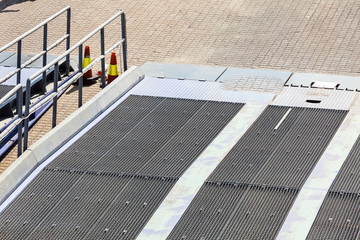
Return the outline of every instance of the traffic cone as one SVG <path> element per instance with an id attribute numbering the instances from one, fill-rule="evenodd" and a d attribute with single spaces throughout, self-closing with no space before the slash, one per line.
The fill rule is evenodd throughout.
<path id="1" fill-rule="evenodd" d="M 85 49 L 83 63 L 83 69 L 88 66 L 91 62 L 90 54 L 90 50 L 89 46 L 85 46 Z M 88 70 L 85 74 L 84 72 L 83 77 L 86 81 L 86 79 L 89 79 L 93 77 L 92 73 L 92 69 Z"/>
<path id="2" fill-rule="evenodd" d="M 109 84 L 118 77 L 118 68 L 117 63 L 116 56 L 115 52 L 112 52 L 110 63 L 108 77 L 108 84 Z"/>

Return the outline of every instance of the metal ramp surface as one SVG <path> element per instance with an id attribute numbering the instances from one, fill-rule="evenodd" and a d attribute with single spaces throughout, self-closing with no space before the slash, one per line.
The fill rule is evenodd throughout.
<path id="1" fill-rule="evenodd" d="M 0 215 L 0 229 L 8 229 L 0 233 L 2 238 L 46 238 L 50 236 L 57 238 L 93 238 L 135 238 L 181 175 L 187 168 L 244 105 L 240 103 L 235 103 L 139 96 L 129 96 L 127 99 L 45 168 L 17 198 Z M 60 188 L 54 187 L 65 178 L 69 179 Z M 112 186 L 110 191 L 102 186 Z M 24 213 L 19 217 L 16 213 L 20 211 Z"/>

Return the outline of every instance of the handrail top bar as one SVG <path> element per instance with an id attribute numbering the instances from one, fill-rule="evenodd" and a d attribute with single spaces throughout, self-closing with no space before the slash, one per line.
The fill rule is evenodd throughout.
<path id="1" fill-rule="evenodd" d="M 12 41 L 1 48 L 0 47 L 0 52 L 2 52 L 16 43 L 20 40 L 26 37 L 46 24 L 60 15 L 64 12 L 70 9 L 70 6 L 67 6 L 61 10 L 44 21 L 28 31 Z"/>
<path id="2" fill-rule="evenodd" d="M 114 20 L 119 16 L 125 13 L 121 9 L 119 12 L 114 15 L 105 22 L 90 33 L 82 39 L 72 47 L 65 52 L 61 55 L 56 58 L 38 71 L 29 77 L 27 81 L 31 81 L 44 72 L 56 63 L 58 62 L 65 57 L 75 50 L 82 44 L 93 36 L 99 31 Z"/>

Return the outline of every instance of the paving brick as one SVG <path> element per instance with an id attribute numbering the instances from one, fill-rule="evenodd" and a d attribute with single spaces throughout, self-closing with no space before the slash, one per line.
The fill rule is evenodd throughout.
<path id="1" fill-rule="evenodd" d="M 125 11 L 127 18 L 128 42 L 128 65 L 141 65 L 148 61 L 258 68 L 352 75 L 360 72 L 360 50 L 358 46 L 360 35 L 360 2 L 355 0 L 344 1 L 338 0 L 245 0 L 241 1 L 235 0 L 185 0 L 181 1 L 171 0 L 166 1 L 154 0 L 128 0 L 118 1 L 114 0 L 92 1 L 66 0 L 54 2 L 43 0 L 15 0 L 0 2 L 0 20 L 1 24 L 0 45 L 5 44 L 31 28 L 64 7 L 70 5 L 72 9 L 71 32 L 71 43 L 75 43 L 111 16 L 121 8 Z M 76 92 L 64 95 L 59 103 L 60 120 L 69 115 L 76 107 Z M 49 44 L 65 33 L 65 14 L 49 24 Z M 23 46 L 27 53 L 37 53 L 42 47 L 41 41 L 42 29 L 25 39 Z M 106 48 L 120 38 L 120 21 L 116 20 L 106 28 Z M 42 127 L 50 124 L 51 114 L 47 113 L 39 122 L 31 134 L 30 143 L 34 141 L 50 127 Z M 99 34 L 88 41 L 93 57 L 100 53 Z M 50 54 L 61 54 L 65 48 L 64 44 L 54 50 Z M 6 163 L 0 163 L 0 170 L 6 168 Z M 15 154 L 11 152 L 7 157 L 14 159 Z M 77 58 L 77 52 L 73 52 L 72 58 Z M 64 104 L 64 110 L 60 104 Z"/>

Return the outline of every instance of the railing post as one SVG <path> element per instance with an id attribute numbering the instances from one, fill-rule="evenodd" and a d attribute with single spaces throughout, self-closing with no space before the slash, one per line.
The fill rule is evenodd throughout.
<path id="1" fill-rule="evenodd" d="M 82 100 L 83 76 L 81 76 L 78 81 L 78 88 L 79 86 L 78 93 L 78 107 L 80 108 L 82 105 Z M 83 74 L 83 45 L 82 43 L 79 47 L 79 73 Z"/>
<path id="2" fill-rule="evenodd" d="M 104 88 L 106 87 L 105 79 L 105 36 L 104 29 L 103 27 L 100 31 L 101 48 L 101 55 L 104 56 L 104 58 L 101 59 L 101 69 L 102 73 L 101 76 L 101 87 Z"/>
<path id="3" fill-rule="evenodd" d="M 30 99 L 31 85 L 30 87 L 31 82 L 30 79 L 28 79 L 26 85 L 26 90 L 25 107 L 25 114 L 24 131 L 24 142 L 23 151 L 26 151 L 28 145 L 28 141 L 29 123 L 29 113 L 30 103 Z"/>
<path id="4" fill-rule="evenodd" d="M 47 62 L 47 24 L 44 25 L 43 34 L 43 49 L 45 52 L 43 56 L 43 67 L 46 66 Z M 42 75 L 42 90 L 44 94 L 46 91 L 46 70 Z"/>
<path id="5" fill-rule="evenodd" d="M 67 31 L 68 37 L 66 41 L 66 52 L 70 47 L 70 28 L 71 16 L 71 12 L 70 7 L 67 11 Z M 66 58 L 66 74 L 68 77 L 70 70 L 70 55 L 67 55 Z"/>
<path id="6" fill-rule="evenodd" d="M 54 66 L 54 83 L 53 92 L 56 93 L 57 93 L 58 89 L 59 71 L 59 66 L 57 61 Z M 52 127 L 53 129 L 56 125 L 57 109 L 57 94 L 53 99 L 53 112 Z"/>
<path id="7" fill-rule="evenodd" d="M 21 67 L 21 48 L 22 42 L 23 41 L 19 40 L 17 46 L 17 68 L 20 69 Z M 21 80 L 21 71 L 18 71 L 17 76 L 17 84 L 20 84 Z"/>
<path id="8" fill-rule="evenodd" d="M 22 95 L 23 97 L 23 92 L 22 88 L 21 88 L 17 90 L 17 108 L 18 118 L 21 119 L 22 117 L 22 106 L 23 102 Z M 18 125 L 18 158 L 22 153 L 22 125 L 23 121 L 21 121 Z"/>
<path id="9" fill-rule="evenodd" d="M 122 44 L 123 50 L 123 61 L 124 71 L 128 70 L 127 69 L 127 46 L 126 29 L 126 22 L 125 13 L 122 13 L 121 16 L 121 23 L 122 33 L 122 37 L 124 40 Z"/>

